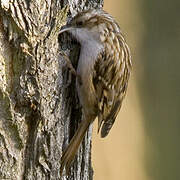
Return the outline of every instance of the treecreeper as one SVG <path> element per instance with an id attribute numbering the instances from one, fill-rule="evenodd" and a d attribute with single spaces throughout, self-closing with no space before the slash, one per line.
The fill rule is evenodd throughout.
<path id="1" fill-rule="evenodd" d="M 77 67 L 76 71 L 71 65 L 72 72 L 76 75 L 76 86 L 83 114 L 83 119 L 66 149 L 64 151 L 61 160 L 61 165 L 60 172 L 62 176 L 62 173 L 65 166 L 67 173 L 89 126 L 94 121 L 97 116 L 98 120 L 98 130 L 103 138 L 107 136 L 114 123 L 121 106 L 126 93 L 131 70 L 132 68 L 131 57 L 129 48 L 119 26 L 113 17 L 103 10 L 97 9 L 91 9 L 79 13 L 74 17 L 61 29 L 60 33 L 69 32 L 80 44 L 81 48 Z"/>

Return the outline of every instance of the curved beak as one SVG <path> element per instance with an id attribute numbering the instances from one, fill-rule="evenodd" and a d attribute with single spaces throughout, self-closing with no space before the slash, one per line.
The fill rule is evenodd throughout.
<path id="1" fill-rule="evenodd" d="M 64 26 L 63 25 L 59 33 L 60 34 L 67 31 L 70 31 L 76 28 L 72 27 L 71 27 L 67 25 Z"/>

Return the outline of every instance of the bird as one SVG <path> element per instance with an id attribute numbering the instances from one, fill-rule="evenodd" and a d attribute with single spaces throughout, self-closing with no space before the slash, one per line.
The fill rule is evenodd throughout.
<path id="1" fill-rule="evenodd" d="M 61 176 L 65 166 L 67 173 L 75 156 L 88 128 L 94 121 L 98 117 L 98 132 L 101 131 L 101 137 L 103 138 L 107 136 L 114 123 L 122 104 L 122 102 L 126 94 L 128 83 L 132 68 L 131 53 L 123 34 L 117 22 L 112 16 L 102 9 L 88 9 L 78 13 L 64 26 L 62 28 L 59 33 L 68 32 L 79 42 L 81 48 L 76 71 L 70 64 L 72 71 L 76 76 L 76 87 L 79 100 L 82 107 L 83 118 L 78 128 L 66 149 L 65 149 L 61 158 L 61 165 L 60 172 Z"/>

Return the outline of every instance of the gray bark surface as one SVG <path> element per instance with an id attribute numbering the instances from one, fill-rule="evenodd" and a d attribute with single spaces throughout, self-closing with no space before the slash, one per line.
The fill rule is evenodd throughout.
<path id="1" fill-rule="evenodd" d="M 58 39 L 58 33 L 61 26 L 65 24 L 68 11 L 67 5 L 69 5 L 70 12 L 69 16 L 76 14 L 80 10 L 91 7 L 98 8 L 102 6 L 103 1 L 99 0 L 87 1 L 89 0 L 69 1 L 48 0 L 43 1 L 27 0 L 16 0 L 12 1 L 2 0 L 0 2 L 0 179 L 10 179 L 14 180 L 21 179 L 60 179 L 87 180 L 92 179 L 93 174 L 91 164 L 91 136 L 92 128 L 90 128 L 81 146 L 77 157 L 72 166 L 70 176 L 61 178 L 60 175 L 60 160 L 63 149 L 68 143 L 75 131 L 81 118 L 81 108 L 78 101 L 75 85 L 75 77 L 72 77 L 71 85 L 69 83 L 70 75 L 63 58 L 59 52 L 61 50 L 68 54 L 75 65 L 77 64 L 79 45 L 75 43 L 66 34 Z"/>

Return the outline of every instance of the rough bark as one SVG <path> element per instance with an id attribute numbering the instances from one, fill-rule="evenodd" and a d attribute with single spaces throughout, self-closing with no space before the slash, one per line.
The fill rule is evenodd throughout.
<path id="1" fill-rule="evenodd" d="M 101 8 L 103 1 L 99 0 L 90 1 L 86 0 L 63 1 L 53 0 L 44 1 L 26 0 L 16 0 L 12 1 L 0 0 L 0 179 L 10 179 L 14 180 L 21 179 L 61 179 L 60 174 L 60 160 L 63 148 L 69 141 L 78 125 L 78 123 L 81 119 L 81 108 L 79 104 L 74 83 L 76 78 L 72 77 L 71 85 L 69 83 L 70 75 L 63 58 L 59 53 L 60 49 L 69 54 L 74 63 L 77 64 L 79 45 L 70 40 L 67 41 L 68 36 L 60 37 L 58 42 L 58 32 L 60 27 L 65 23 L 67 15 L 68 9 L 66 5 L 68 4 L 70 8 L 69 16 L 74 15 L 78 11 L 88 7 Z M 83 180 L 92 179 L 92 172 L 90 150 L 91 152 L 91 134 L 92 128 L 90 128 L 80 149 L 77 157 L 71 169 L 70 177 L 63 176 L 63 179 Z"/>

